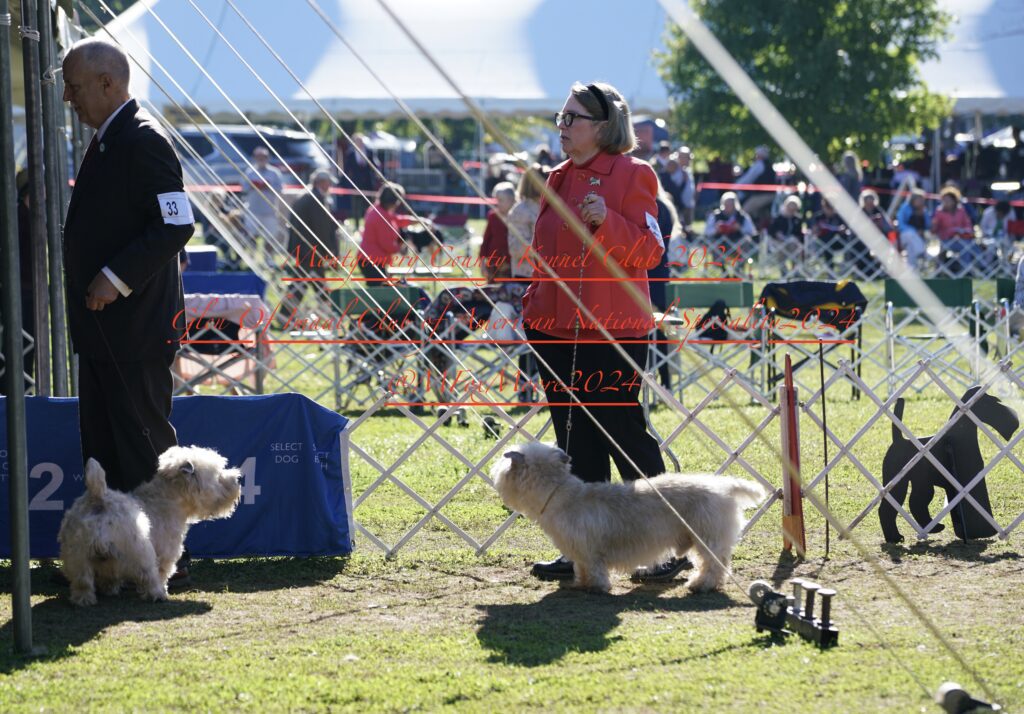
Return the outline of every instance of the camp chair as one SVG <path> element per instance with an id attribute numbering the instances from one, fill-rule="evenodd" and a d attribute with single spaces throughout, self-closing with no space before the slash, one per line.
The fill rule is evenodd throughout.
<path id="1" fill-rule="evenodd" d="M 703 377 L 714 370 L 728 371 L 739 367 L 738 374 L 750 379 L 747 368 L 751 363 L 750 354 L 755 338 L 751 330 L 742 329 L 742 325 L 751 325 L 756 321 L 751 312 L 754 304 L 752 283 L 739 281 L 707 283 L 680 281 L 666 283 L 666 301 L 669 307 L 666 313 L 654 312 L 654 319 L 661 327 L 665 340 L 674 341 L 663 345 L 652 344 L 648 352 L 647 372 L 658 378 L 663 366 L 667 366 L 672 391 L 681 402 L 686 388 L 695 384 L 702 384 L 709 391 L 709 381 Z M 714 322 L 720 329 L 715 340 L 707 335 L 701 338 L 702 329 L 695 329 L 710 308 L 720 302 L 732 312 L 726 325 Z M 652 407 L 654 400 L 654 390 L 645 389 L 645 404 Z M 695 360 L 681 354 L 681 350 L 694 351 L 699 357 Z"/>
<path id="2" fill-rule="evenodd" d="M 905 290 L 899 280 L 889 279 L 885 280 L 885 323 L 887 358 L 889 369 L 887 380 L 890 396 L 897 382 L 903 382 L 920 359 L 929 359 L 936 376 L 950 375 L 964 388 L 977 381 L 981 355 L 981 323 L 980 306 L 974 298 L 972 281 L 968 278 L 924 280 L 925 285 L 935 294 L 942 306 L 949 309 L 950 313 L 944 327 L 958 330 L 972 338 L 970 363 L 965 367 L 954 346 L 953 341 L 947 339 Z M 897 354 L 897 347 L 902 348 L 901 353 Z"/>
<path id="3" fill-rule="evenodd" d="M 337 343 L 344 367 L 339 375 L 337 390 L 346 408 L 353 404 L 362 407 L 376 400 L 379 396 L 377 389 L 396 392 L 395 401 L 414 403 L 422 402 L 424 391 L 419 383 L 425 370 L 418 357 L 424 328 L 420 313 L 425 305 L 423 293 L 418 287 L 371 285 L 358 288 L 343 288 L 331 292 L 331 300 L 337 313 L 333 316 L 337 323 Z"/>
<path id="4" fill-rule="evenodd" d="M 264 394 L 264 383 L 267 372 L 275 366 L 271 346 L 260 339 L 270 318 L 271 310 L 258 295 L 193 294 L 185 294 L 185 311 L 182 319 L 186 324 L 186 338 L 176 355 L 171 369 L 174 382 L 174 394 L 199 394 L 202 384 L 222 386 L 227 394 Z"/>
<path id="5" fill-rule="evenodd" d="M 435 382 L 430 385 L 439 402 L 453 401 L 494 402 L 535 402 L 536 366 L 529 356 L 530 352 L 516 308 L 517 296 L 499 291 L 484 295 L 484 290 L 464 286 L 444 291 L 436 297 L 427 311 L 429 331 L 424 343 L 424 355 L 431 365 Z"/>
<path id="6" fill-rule="evenodd" d="M 859 378 L 861 374 L 863 342 L 862 320 L 867 301 L 857 285 L 847 280 L 837 281 L 802 281 L 774 282 L 766 285 L 758 301 L 765 313 L 761 326 L 763 384 L 765 393 L 774 399 L 777 385 L 784 377 L 783 363 L 785 354 L 796 354 L 792 365 L 793 377 L 799 382 L 801 369 L 817 365 L 838 371 L 839 367 L 833 360 L 835 351 L 845 345 L 837 340 L 850 340 L 850 362 Z M 799 384 L 810 394 L 817 387 L 818 379 L 816 374 L 812 383 Z M 851 383 L 851 397 L 859 400 L 860 392 L 856 383 Z"/>

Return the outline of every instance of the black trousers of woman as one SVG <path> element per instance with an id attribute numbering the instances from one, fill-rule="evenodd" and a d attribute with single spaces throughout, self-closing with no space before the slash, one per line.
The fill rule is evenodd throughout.
<path id="1" fill-rule="evenodd" d="M 557 443 L 571 458 L 571 471 L 585 482 L 611 481 L 610 459 L 614 462 L 624 480 L 635 480 L 643 475 L 653 476 L 666 472 L 657 441 L 649 432 L 639 398 L 642 379 L 611 344 L 578 344 L 575 365 L 576 380 L 572 381 L 573 339 L 561 340 L 556 343 L 544 343 L 557 339 L 528 328 L 525 335 L 539 355 L 538 366 L 541 382 L 550 408 Z M 643 369 L 646 363 L 648 343 L 620 344 L 635 363 Z M 565 390 L 571 383 L 581 403 L 615 403 L 611 406 L 588 406 L 589 416 Z M 595 424 L 591 414 L 611 437 L 611 442 Z M 567 427 L 571 412 L 571 433 Z"/>

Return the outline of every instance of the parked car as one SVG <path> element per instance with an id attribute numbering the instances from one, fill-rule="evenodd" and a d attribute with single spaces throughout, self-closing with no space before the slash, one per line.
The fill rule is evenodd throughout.
<path id="1" fill-rule="evenodd" d="M 292 170 L 303 182 L 307 182 L 312 171 L 330 168 L 330 163 L 312 134 L 297 131 L 258 126 L 254 129 L 246 125 L 221 125 L 216 128 L 211 125 L 190 125 L 177 128 L 178 136 L 173 136 L 185 172 L 205 181 L 217 180 L 226 184 L 243 184 L 240 172 L 246 171 L 254 149 L 259 146 L 271 145 L 270 163 L 282 171 L 286 183 L 295 183 Z M 275 156 L 275 152 L 283 158 L 283 163 Z"/>

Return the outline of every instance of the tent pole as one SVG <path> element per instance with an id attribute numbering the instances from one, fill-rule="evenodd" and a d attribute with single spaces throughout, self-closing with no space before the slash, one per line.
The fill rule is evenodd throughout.
<path id="1" fill-rule="evenodd" d="M 5 362 L 5 376 L 8 458 L 10 472 L 9 493 L 12 553 L 12 618 L 15 649 L 19 654 L 32 654 L 31 589 L 29 561 L 27 450 L 25 394 L 22 327 L 19 247 L 17 221 L 13 125 L 10 42 L 11 14 L 8 0 L 0 0 L 0 198 L 2 205 L 0 212 L 0 240 L 2 244 L 3 282 L 2 296 L 3 316 L 3 347 Z"/>
<path id="2" fill-rule="evenodd" d="M 46 221 L 47 223 L 42 128 L 43 123 L 39 57 L 39 35 L 35 28 L 37 0 L 21 0 L 22 20 L 21 32 L 24 69 L 25 110 L 31 222 L 32 265 L 34 289 L 34 320 L 35 392 L 36 396 L 50 396 L 50 353 L 49 304 Z"/>
<path id="3" fill-rule="evenodd" d="M 478 151 L 480 166 L 480 190 L 482 194 L 486 192 L 487 173 L 489 168 L 485 151 L 484 140 L 484 127 L 481 119 L 477 119 L 478 137 Z M 487 212 L 486 206 L 481 206 L 479 218 L 486 218 Z"/>
<path id="4" fill-rule="evenodd" d="M 973 179 L 977 176 L 977 163 L 981 147 L 981 141 L 983 134 L 983 126 L 982 115 L 980 111 L 975 111 L 974 116 L 974 132 L 975 140 L 972 144 L 971 149 L 971 160 L 969 168 L 968 178 Z"/>

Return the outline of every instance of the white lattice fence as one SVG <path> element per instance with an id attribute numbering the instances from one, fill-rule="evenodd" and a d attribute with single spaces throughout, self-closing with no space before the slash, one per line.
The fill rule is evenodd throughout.
<path id="1" fill-rule="evenodd" d="M 994 496 L 994 516 L 984 516 L 1000 537 L 1007 538 L 1024 520 L 1024 514 L 1008 513 L 1001 496 L 1024 471 L 1024 465 L 1014 452 L 1024 434 L 1021 430 L 1005 442 L 969 409 L 984 393 L 997 391 L 997 375 L 993 373 L 975 398 L 961 401 L 960 385 L 951 385 L 926 359 L 887 397 L 882 397 L 858 376 L 851 363 L 844 361 L 826 378 L 825 394 L 852 382 L 872 408 L 863 423 L 825 426 L 820 412 L 822 389 L 815 390 L 801 403 L 804 488 L 821 495 L 822 481 L 832 472 L 834 488 L 853 494 L 853 501 L 840 505 L 841 519 L 853 530 L 874 514 L 884 499 L 920 539 L 925 537 L 961 503 L 981 508 L 970 492 L 985 478 Z M 455 411 L 425 417 L 399 406 L 399 413 L 421 431 L 410 443 L 400 445 L 392 458 L 383 458 L 361 444 L 360 427 L 386 402 L 383 396 L 350 428 L 351 458 L 361 460 L 375 474 L 354 502 L 357 529 L 375 546 L 390 556 L 433 527 L 449 531 L 479 554 L 487 550 L 515 523 L 517 516 L 497 509 L 484 534 L 474 535 L 451 508 L 455 499 L 473 484 L 486 486 L 477 498 L 498 499 L 486 471 L 511 443 L 524 439 L 550 439 L 550 421 L 542 407 L 535 406 L 516 416 L 494 407 L 469 409 L 472 432 L 461 432 L 447 423 L 457 420 Z M 687 406 L 660 390 L 665 406 L 654 413 L 661 430 L 658 438 L 669 468 L 677 467 L 684 450 L 688 466 L 698 462 L 701 470 L 752 478 L 769 486 L 774 493 L 752 515 L 744 535 L 779 502 L 782 466 L 779 460 L 779 407 L 730 369 L 723 369 L 705 376 L 714 382 L 696 405 Z M 975 424 L 986 455 L 985 467 L 962 485 L 930 448 L 952 425 L 947 420 L 928 441 L 909 428 L 906 420 L 918 422 L 924 414 L 935 417 L 934 399 L 909 402 L 910 415 L 901 420 L 892 412 L 897 399 L 925 387 L 942 395 L 942 412 L 957 406 Z M 892 496 L 893 487 L 920 461 L 927 459 L 958 492 L 925 523 L 916 521 L 908 508 Z M 422 509 L 419 516 L 398 534 L 384 534 L 359 521 L 361 512 L 373 499 L 380 498 L 385 487 Z M 409 484 L 399 473 L 403 466 L 415 468 L 418 452 L 433 443 L 458 463 L 457 473 L 451 474 L 432 498 Z M 893 424 L 918 451 L 888 485 L 883 484 L 877 438 L 882 429 L 888 434 Z M 454 434 L 474 434 L 486 411 L 504 426 L 480 456 L 471 459 L 458 448 Z M 1018 396 L 1024 392 L 1024 383 L 1005 362 L 999 365 L 998 378 L 1004 378 L 1002 392 Z M 739 440 L 724 438 L 722 424 L 739 419 L 738 408 L 751 425 Z M 809 456 L 823 432 L 829 443 L 829 463 L 813 468 Z M 862 455 L 861 447 L 870 447 L 871 458 Z M 854 482 L 845 477 L 852 467 Z"/>

